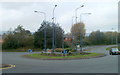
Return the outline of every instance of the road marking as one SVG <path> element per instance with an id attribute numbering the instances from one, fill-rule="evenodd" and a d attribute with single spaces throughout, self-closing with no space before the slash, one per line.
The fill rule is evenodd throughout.
<path id="1" fill-rule="evenodd" d="M 7 69 L 9 69 L 17 66 L 13 65 L 10 65 L 10 67 L 0 68 L 0 70 Z"/>

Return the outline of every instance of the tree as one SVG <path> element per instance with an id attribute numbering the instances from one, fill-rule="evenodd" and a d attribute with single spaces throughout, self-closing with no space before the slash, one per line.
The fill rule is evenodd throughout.
<path id="1" fill-rule="evenodd" d="M 74 41 L 76 44 L 77 46 L 77 43 L 80 43 L 81 49 L 82 52 L 82 46 L 83 40 L 85 37 L 86 30 L 85 29 L 85 24 L 83 22 L 79 22 L 81 23 L 74 24 L 71 29 L 71 33 L 73 37 L 74 35 Z"/>
<path id="2" fill-rule="evenodd" d="M 87 35 L 83 40 L 85 46 L 86 45 L 91 45 L 92 43 Z"/>
<path id="3" fill-rule="evenodd" d="M 30 47 L 33 47 L 34 39 L 33 41 L 34 38 L 30 32 L 29 30 L 26 30 L 22 27 L 24 26 L 19 25 L 13 32 L 15 37 L 16 37 L 19 43 L 19 46 L 22 47 L 28 47 L 26 46 Z"/>
<path id="4" fill-rule="evenodd" d="M 56 43 L 55 43 L 57 48 L 62 48 L 62 43 L 64 35 L 63 30 L 59 25 L 60 24 L 56 24 L 55 29 L 55 36 L 56 40 L 55 38 Z M 59 40 L 60 40 L 60 41 L 59 42 Z"/>
<path id="5" fill-rule="evenodd" d="M 33 48 L 34 44 L 33 46 L 34 41 L 34 37 L 33 36 L 30 32 L 29 30 L 26 30 L 22 27 L 24 26 L 19 25 L 14 31 L 9 31 L 9 33 L 7 33 L 4 35 L 3 42 L 4 40 L 3 44 L 3 48 L 9 48 L 7 49 L 12 48 L 14 49 L 15 48 L 25 48 L 26 47 Z"/>
<path id="6" fill-rule="evenodd" d="M 2 35 L 4 36 L 3 39 L 4 43 L 3 41 L 2 48 L 5 49 L 14 49 L 18 48 L 18 41 L 15 37 L 13 33 L 11 31 L 10 33 L 8 32 L 9 33 Z"/>
<path id="7" fill-rule="evenodd" d="M 35 40 L 34 44 L 36 48 L 40 48 L 43 49 L 44 47 L 44 29 L 46 29 L 46 44 L 47 48 L 52 48 L 52 43 L 53 37 L 52 33 L 53 35 L 53 23 L 47 21 L 45 22 L 44 20 L 41 24 L 40 28 L 35 32 L 34 36 Z M 60 28 L 59 24 L 55 24 L 55 39 L 56 37 L 55 42 L 56 40 L 55 44 L 56 48 L 58 48 L 62 47 L 62 42 L 63 32 L 62 34 L 63 31 L 61 27 Z"/>
<path id="8" fill-rule="evenodd" d="M 91 44 L 96 44 L 94 45 L 99 44 L 104 44 L 105 42 L 105 37 L 103 32 L 100 32 L 99 30 L 97 31 L 93 31 L 89 36 L 89 38 L 91 42 Z"/>
<path id="9" fill-rule="evenodd" d="M 85 28 L 85 24 L 81 22 L 80 23 L 74 24 L 71 29 L 71 33 L 72 33 L 76 40 L 80 40 L 80 37 L 84 38 L 85 36 L 85 30 L 86 32 Z"/>

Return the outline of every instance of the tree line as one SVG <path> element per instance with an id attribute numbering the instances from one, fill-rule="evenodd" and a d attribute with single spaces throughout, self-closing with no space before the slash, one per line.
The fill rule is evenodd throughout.
<path id="1" fill-rule="evenodd" d="M 120 40 L 120 37 L 119 39 L 118 34 L 120 36 L 118 33 L 119 32 L 114 31 L 114 32 L 109 31 L 107 32 L 102 32 L 99 30 L 91 32 L 89 36 L 84 38 L 84 44 L 93 45 L 105 45 L 116 44 L 120 43 L 117 41 Z"/>
<path id="2" fill-rule="evenodd" d="M 46 44 L 47 48 L 51 49 L 52 47 L 52 39 L 53 35 L 52 37 L 53 29 L 53 25 L 55 29 L 55 47 L 57 48 L 61 48 L 62 46 L 62 42 L 64 33 L 63 33 L 64 31 L 63 30 L 59 25 L 59 24 L 52 23 L 47 21 L 45 22 L 44 20 L 41 24 L 41 25 L 38 30 L 34 33 L 32 33 L 28 30 L 24 29 L 23 26 L 19 25 L 17 28 L 12 31 L 9 31 L 3 35 L 3 41 L 4 41 L 2 45 L 2 48 L 5 49 L 10 49 L 25 48 L 38 48 L 43 49 L 44 45 L 44 29 L 46 29 Z"/>
<path id="3" fill-rule="evenodd" d="M 76 45 L 82 45 L 80 46 L 84 45 L 82 46 L 91 45 L 105 45 L 116 44 L 120 43 L 120 33 L 116 32 L 118 31 L 111 32 L 113 31 L 103 32 L 99 31 L 101 30 L 93 31 L 89 34 L 89 36 L 84 35 L 86 34 L 85 24 L 82 22 L 78 22 L 80 23 L 74 24 L 72 25 L 71 29 L 71 33 L 68 35 L 71 35 L 73 40 L 70 42 L 68 43 L 72 43 L 68 45 L 72 47 L 72 45 L 73 45 L 75 49 Z"/>
<path id="4" fill-rule="evenodd" d="M 69 38 L 73 39 L 68 43 L 69 42 L 63 42 L 64 38 L 65 38 L 64 36 L 65 34 L 63 30 L 59 25 L 60 24 L 51 23 L 53 22 L 43 21 L 41 24 L 41 25 L 38 30 L 34 33 L 32 33 L 28 30 L 24 29 L 23 26 L 20 25 L 12 31 L 8 31 L 7 33 L 3 34 L 3 41 L 2 48 L 5 49 L 10 49 L 27 48 L 38 48 L 43 49 L 44 47 L 44 31 L 46 28 L 46 47 L 50 49 L 52 49 L 53 30 L 53 26 L 55 29 L 55 47 L 58 48 L 62 48 L 64 44 L 65 49 L 67 47 L 69 48 L 73 46 L 75 47 L 76 45 L 81 43 L 82 41 L 82 45 L 104 45 L 115 44 L 120 43 L 120 33 L 116 32 L 110 32 L 112 31 L 106 32 L 102 32 L 99 30 L 91 32 L 89 36 L 85 36 L 86 32 L 85 28 L 85 24 L 82 22 L 75 24 L 71 27 L 71 33 L 68 35 L 72 36 Z"/>

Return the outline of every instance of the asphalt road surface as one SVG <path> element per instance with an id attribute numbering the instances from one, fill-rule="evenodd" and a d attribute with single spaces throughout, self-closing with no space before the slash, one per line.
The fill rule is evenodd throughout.
<path id="1" fill-rule="evenodd" d="M 3 57 L 2 63 L 7 64 L 12 64 L 14 65 L 15 63 L 16 67 L 14 68 L 8 69 L 1 71 L 4 73 L 118 73 L 118 55 L 109 55 L 109 52 L 105 50 L 105 49 L 110 46 L 91 46 L 93 47 L 88 47 L 92 50 L 89 52 L 103 53 L 107 54 L 107 56 L 98 58 L 85 59 L 69 60 L 44 60 L 34 59 L 22 57 L 22 55 L 27 54 L 29 53 L 25 52 L 3 52 L 2 55 L 2 59 Z"/>

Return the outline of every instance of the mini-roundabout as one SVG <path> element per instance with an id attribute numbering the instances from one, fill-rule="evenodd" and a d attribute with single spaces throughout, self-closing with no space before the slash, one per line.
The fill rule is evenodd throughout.
<path id="1" fill-rule="evenodd" d="M 0 69 L 0 70 L 13 68 L 15 67 L 15 65 L 9 64 L 1 64 Z"/>

